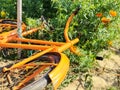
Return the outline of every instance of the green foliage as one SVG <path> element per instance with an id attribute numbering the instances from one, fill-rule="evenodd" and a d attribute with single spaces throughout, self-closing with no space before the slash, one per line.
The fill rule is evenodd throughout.
<path id="1" fill-rule="evenodd" d="M 46 30 L 39 32 L 38 33 L 39 37 L 36 38 L 49 40 L 54 41 L 65 41 L 64 37 L 63 36 L 63 32 L 65 25 L 66 22 L 71 13 L 75 10 L 75 8 L 81 5 L 82 7 L 78 14 L 76 15 L 71 23 L 69 30 L 69 35 L 70 39 L 75 39 L 73 38 L 77 37 L 81 40 L 80 41 L 77 45 L 78 48 L 81 52 L 81 56 L 73 55 L 70 54 L 70 51 L 65 51 L 65 52 L 69 57 L 71 61 L 71 66 L 73 67 L 71 71 L 75 73 L 82 72 L 87 72 L 95 66 L 95 57 L 97 53 L 103 49 L 105 49 L 110 46 L 112 46 L 115 38 L 119 39 L 120 27 L 119 28 L 120 16 L 120 7 L 119 9 L 120 4 L 120 0 L 33 0 L 23 0 L 23 19 L 27 24 L 30 27 L 36 27 L 37 25 L 37 20 L 41 17 L 39 16 L 44 15 L 46 19 L 54 28 L 53 30 Z M 2 14 L 4 15 L 2 17 L 0 14 L 0 18 L 16 18 L 16 1 L 18 0 L 1 0 L 0 3 L 1 9 L 0 7 L 0 12 L 6 12 Z M 117 15 L 114 17 L 109 14 L 110 10 L 117 12 Z M 103 17 L 110 19 L 110 22 L 104 23 L 102 20 Z M 103 13 L 102 14 L 101 18 L 95 15 L 99 13 Z M 67 81 L 68 82 L 72 81 L 71 80 L 71 79 Z"/>
<path id="2" fill-rule="evenodd" d="M 43 8 L 42 10 L 42 7 L 43 5 L 41 0 L 34 0 L 36 1 L 30 0 L 22 0 L 23 4 L 22 2 L 22 10 L 23 20 L 27 18 L 28 17 L 32 17 L 39 18 L 41 16 Z M 17 0 L 1 0 L 0 3 L 0 7 L 1 5 L 0 11 L 5 11 L 7 13 L 6 18 L 12 18 L 16 19 L 17 17 Z"/>
<path id="3" fill-rule="evenodd" d="M 119 90 L 115 87 L 109 87 L 111 88 L 107 89 L 108 90 Z"/>
<path id="4" fill-rule="evenodd" d="M 0 7 L 0 12 L 3 11 L 6 13 L 6 16 L 4 17 L 8 18 L 12 18 L 10 19 L 15 18 L 16 18 L 16 14 L 17 16 L 16 11 L 16 0 L 1 0 L 0 3 L 1 9 Z M 3 17 L 1 16 L 0 16 L 1 19 Z"/>
<path id="5" fill-rule="evenodd" d="M 23 18 L 25 19 L 29 17 L 38 18 L 40 17 L 42 12 L 41 13 L 42 9 L 42 5 L 43 5 L 41 0 L 33 0 L 35 1 L 31 0 L 22 0 L 23 2 L 22 6 L 23 8 Z"/>

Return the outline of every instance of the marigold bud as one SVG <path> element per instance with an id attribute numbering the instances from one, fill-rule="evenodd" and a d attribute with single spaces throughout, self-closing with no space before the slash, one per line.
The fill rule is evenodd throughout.
<path id="1" fill-rule="evenodd" d="M 97 13 L 96 16 L 100 18 L 101 16 L 102 18 L 102 13 Z"/>
<path id="2" fill-rule="evenodd" d="M 101 21 L 106 24 L 107 23 L 111 22 L 109 21 L 111 20 L 105 17 L 102 17 Z"/>

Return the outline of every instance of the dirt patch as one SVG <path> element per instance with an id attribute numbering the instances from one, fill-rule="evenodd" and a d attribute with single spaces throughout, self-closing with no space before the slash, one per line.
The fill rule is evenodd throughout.
<path id="1" fill-rule="evenodd" d="M 14 61 L 7 60 L 0 58 L 0 67 L 1 67 L 14 63 Z"/>
<path id="2" fill-rule="evenodd" d="M 98 55 L 100 55 L 105 58 L 102 60 L 96 60 L 98 64 L 98 67 L 93 71 L 92 72 L 92 79 L 91 77 L 92 86 L 91 90 L 120 90 L 120 52 L 119 54 L 117 49 L 117 51 L 113 49 L 111 50 L 105 50 Z M 83 82 L 78 79 L 76 80 L 71 83 L 66 87 L 63 89 L 61 90 L 86 90 L 84 86 L 84 82 Z"/>

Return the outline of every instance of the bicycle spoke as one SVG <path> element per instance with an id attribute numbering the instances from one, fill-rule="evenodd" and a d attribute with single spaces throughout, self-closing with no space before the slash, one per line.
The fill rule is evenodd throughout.
<path id="1" fill-rule="evenodd" d="M 43 75 L 45 74 L 43 73 L 49 72 L 49 68 L 46 67 L 56 66 L 58 64 L 50 63 L 46 63 L 36 62 L 33 62 L 29 63 L 20 67 L 15 68 L 10 71 L 5 73 L 1 73 L 0 76 L 1 80 L 0 81 L 0 90 L 12 90 L 10 89 L 15 90 L 17 90 L 18 87 L 19 89 L 23 87 L 23 86 L 28 84 L 34 80 L 36 80 L 38 75 L 38 77 L 39 77 Z"/>

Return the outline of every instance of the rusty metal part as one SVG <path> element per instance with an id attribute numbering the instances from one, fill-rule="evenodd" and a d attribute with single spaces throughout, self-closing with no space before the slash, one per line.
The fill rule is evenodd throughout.
<path id="1" fill-rule="evenodd" d="M 10 85 L 14 84 L 13 83 L 9 74 L 7 74 L 7 79 Z"/>
<path id="2" fill-rule="evenodd" d="M 41 72 L 47 67 L 49 66 L 41 66 L 40 68 L 36 70 L 33 74 L 27 77 L 16 86 L 12 88 L 14 89 L 12 90 L 20 90 L 22 87 L 23 86 L 29 81 L 32 79 Z"/>
<path id="3" fill-rule="evenodd" d="M 48 52 L 49 52 L 54 48 L 51 48 L 47 49 L 32 56 L 30 56 L 30 57 L 25 59 L 20 62 L 15 64 L 9 68 L 4 67 L 3 70 L 3 72 L 10 71 L 10 70 L 21 66 L 27 63 L 28 62 L 32 61 L 37 58 Z"/>

